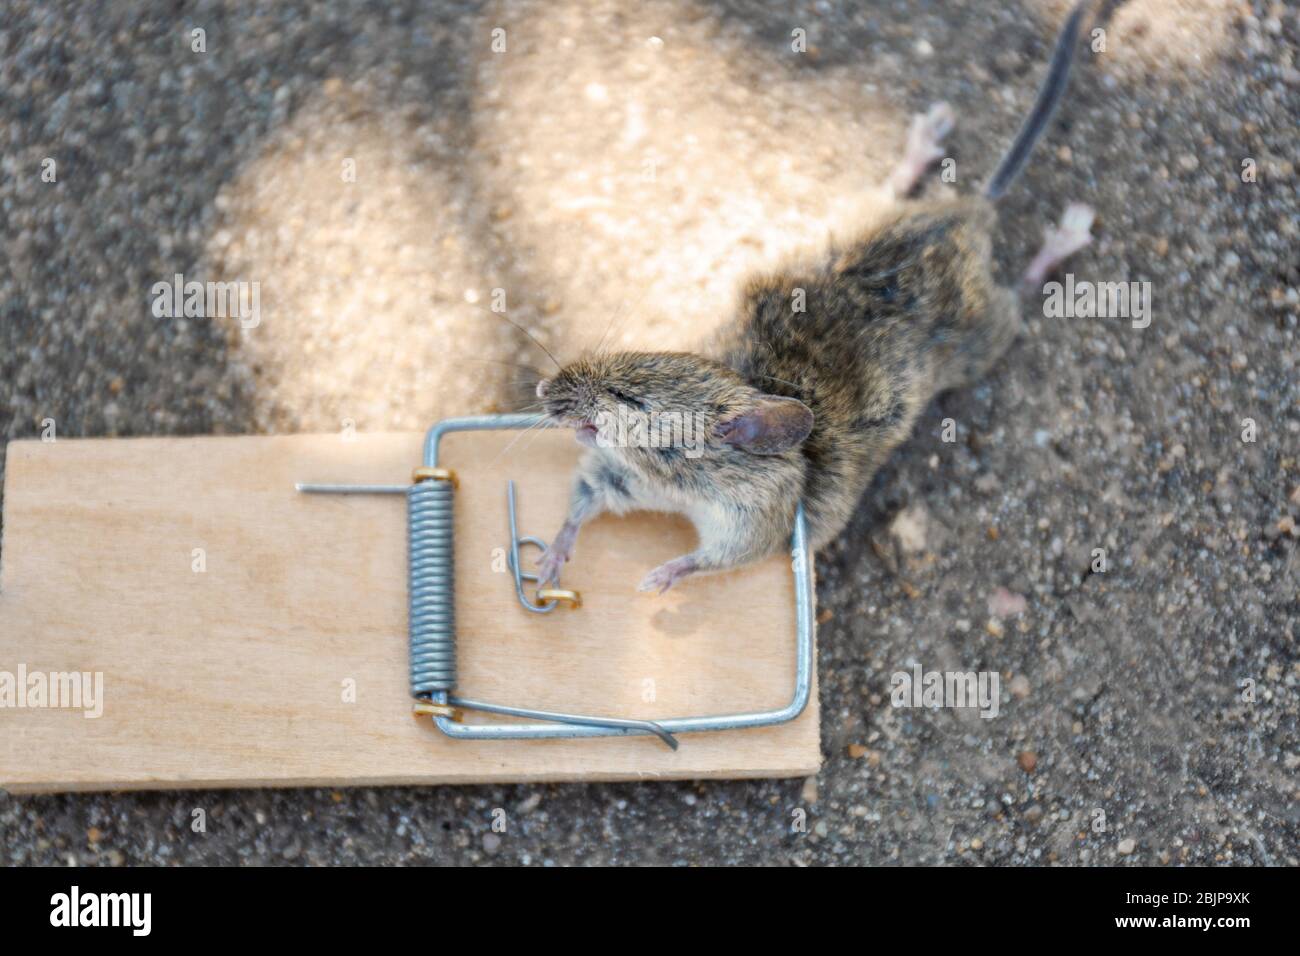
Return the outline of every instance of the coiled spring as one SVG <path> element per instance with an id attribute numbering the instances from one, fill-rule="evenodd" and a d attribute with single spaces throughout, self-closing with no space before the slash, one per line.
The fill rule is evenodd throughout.
<path id="1" fill-rule="evenodd" d="M 451 481 L 425 480 L 416 482 L 407 490 L 408 528 L 408 565 L 410 682 L 412 697 L 422 697 L 454 690 L 456 681 L 453 521 L 453 485 Z"/>

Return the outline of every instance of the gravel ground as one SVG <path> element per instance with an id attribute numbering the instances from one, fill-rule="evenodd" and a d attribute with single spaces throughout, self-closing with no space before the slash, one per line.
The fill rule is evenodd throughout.
<path id="1" fill-rule="evenodd" d="M 877 481 L 843 540 L 818 557 L 824 770 L 812 781 L 0 797 L 0 860 L 10 863 L 614 863 L 1297 864 L 1300 391 L 1296 367 L 1300 247 L 1300 12 L 1271 0 L 1135 0 L 1109 4 L 1105 51 L 1082 62 L 1068 106 L 1002 212 L 998 267 L 1012 278 L 1068 199 L 1098 209 L 1097 241 L 1072 264 L 1080 279 L 1150 282 L 1154 314 L 1144 330 L 1122 319 L 1047 318 L 1026 298 L 1027 334 L 983 384 L 940 398 Z M 61 437 L 362 429 L 415 429 L 442 415 L 513 407 L 536 352 L 488 309 L 495 289 L 505 290 L 510 315 L 563 357 L 601 337 L 645 347 L 687 347 L 723 318 L 740 276 L 841 226 L 851 197 L 882 177 L 901 148 L 910 114 L 943 97 L 961 117 L 950 143 L 958 190 L 974 190 L 1023 116 L 1066 4 L 1061 0 L 768 3 L 674 0 L 652 3 L 166 3 L 7 0 L 0 12 L 0 426 L 7 438 L 33 437 L 51 416 Z M 999 672 L 1001 716 L 891 707 L 891 674 L 913 667 Z M 260 281 L 260 325 L 153 316 L 150 289 L 173 276 Z M 207 809 L 207 833 L 190 831 L 192 808 Z M 490 832 L 495 807 L 508 810 L 508 833 Z M 808 832 L 791 832 L 792 809 L 807 810 Z M 807 52 L 791 51 L 793 29 L 806 30 Z M 44 159 L 55 159 L 57 182 L 41 180 Z M 206 52 L 192 50 L 192 28 L 205 30 Z"/>

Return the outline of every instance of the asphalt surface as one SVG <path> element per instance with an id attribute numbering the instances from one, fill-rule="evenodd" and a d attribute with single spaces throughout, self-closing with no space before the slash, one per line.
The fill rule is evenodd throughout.
<path id="1" fill-rule="evenodd" d="M 874 485 L 843 539 L 818 557 L 823 771 L 811 781 L 0 796 L 0 861 L 13 864 L 345 863 L 678 864 L 1297 864 L 1300 409 L 1296 340 L 1300 311 L 1300 12 L 1269 0 L 1132 0 L 1112 6 L 1104 51 L 1083 58 L 1066 108 L 1001 212 L 998 269 L 1011 282 L 1069 199 L 1097 209 L 1096 242 L 1070 265 L 1081 280 L 1151 282 L 1153 313 L 1146 329 L 1121 318 L 1047 318 L 1039 295 L 1023 298 L 1028 332 L 985 382 L 939 399 Z M 194 434 L 416 429 L 441 416 L 510 408 L 527 385 L 540 353 L 487 309 L 494 289 L 506 290 L 511 316 L 563 357 L 601 338 L 645 348 L 687 347 L 724 318 L 737 282 L 749 271 L 842 227 L 845 199 L 883 177 L 902 147 L 910 114 L 946 98 L 960 117 L 950 147 L 959 191 L 975 190 L 1026 111 L 1065 4 L 1056 0 L 771 4 L 674 0 L 657 3 L 99 3 L 9 0 L 0 9 L 0 421 L 5 438 L 35 437 L 48 416 L 63 436 Z M 925 669 L 997 671 L 1003 683 L 999 717 L 891 706 L 891 674 Z M 260 281 L 261 324 L 154 316 L 149 290 L 174 276 Z M 492 809 L 507 810 L 508 832 L 491 833 Z M 791 830 L 795 808 L 807 811 L 807 832 Z M 197 807 L 208 813 L 206 833 L 189 826 Z"/>

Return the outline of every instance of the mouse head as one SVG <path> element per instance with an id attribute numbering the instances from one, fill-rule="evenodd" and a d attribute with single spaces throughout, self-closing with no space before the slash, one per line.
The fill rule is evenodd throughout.
<path id="1" fill-rule="evenodd" d="M 687 457 L 699 457 L 712 449 L 737 449 L 759 455 L 778 454 L 800 445 L 812 430 L 812 410 L 796 399 L 766 394 L 750 386 L 736 371 L 719 362 L 689 353 L 651 352 L 618 352 L 583 356 L 537 384 L 537 393 L 550 417 L 557 423 L 576 428 L 579 442 L 592 447 L 618 447 L 667 456 L 685 451 Z"/>

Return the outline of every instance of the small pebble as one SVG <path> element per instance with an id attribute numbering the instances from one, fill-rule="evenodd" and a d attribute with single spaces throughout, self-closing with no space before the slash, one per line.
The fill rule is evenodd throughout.
<path id="1" fill-rule="evenodd" d="M 897 542 L 901 550 L 906 554 L 918 554 L 926 551 L 927 541 L 928 513 L 923 505 L 913 505 L 898 511 L 889 527 L 890 534 Z"/>
<path id="2" fill-rule="evenodd" d="M 987 602 L 989 614 L 995 618 L 1003 619 L 1016 616 L 1024 612 L 1026 607 L 1026 599 L 1020 594 L 998 586 L 989 597 Z"/>

